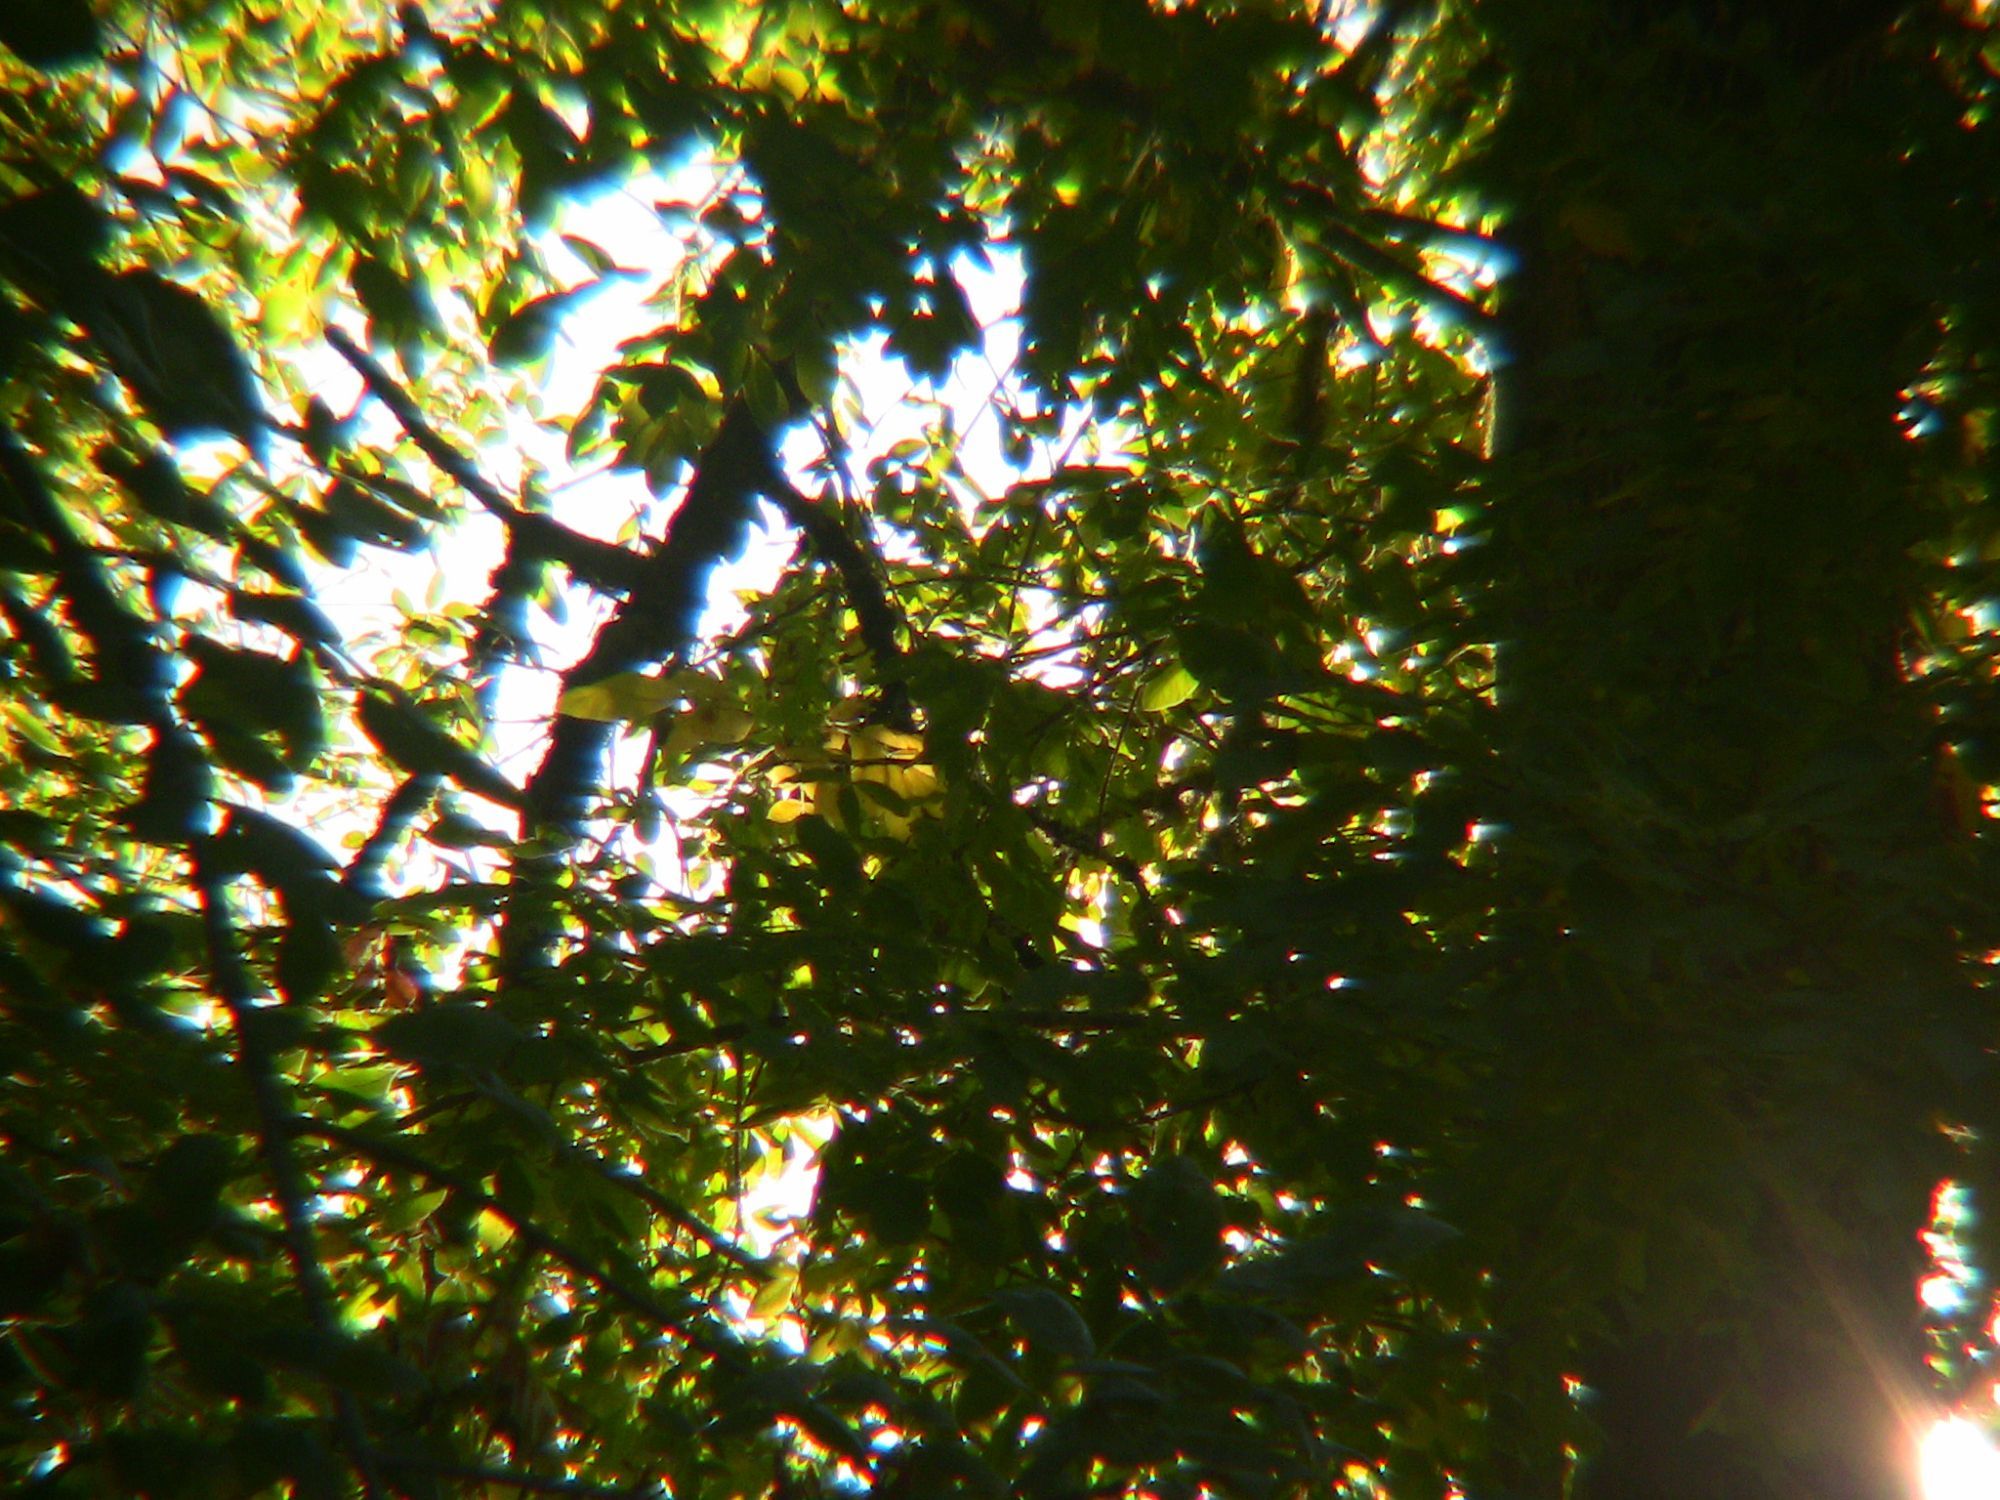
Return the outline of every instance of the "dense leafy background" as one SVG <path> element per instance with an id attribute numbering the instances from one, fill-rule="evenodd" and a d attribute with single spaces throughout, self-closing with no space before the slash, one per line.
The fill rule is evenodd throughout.
<path id="1" fill-rule="evenodd" d="M 1934 1189 L 1991 1175 L 1994 745 L 1995 74 L 1985 7 L 1675 1 L 1337 7 L 1126 0 L 411 5 L 27 0 L 0 15 L 0 1469 L 42 1494 L 1308 1495 L 1869 1497 L 1902 1493 L 1911 1423 L 1981 1376 L 1976 1310 L 1922 1329 L 1912 1289 Z M 688 251 L 580 415 L 551 414 L 574 463 L 640 472 L 661 504 L 610 537 L 516 450 L 536 380 L 591 289 L 558 273 L 550 232 L 567 202 L 690 162 L 704 191 L 660 212 Z M 874 332 L 927 392 L 982 343 L 961 268 L 994 253 L 1024 266 L 1018 367 L 991 403 L 1012 471 L 969 463 L 964 411 L 920 401 L 918 435 L 874 454 L 842 362 Z M 477 522 L 506 541 L 483 594 L 397 602 L 392 627 L 317 602 L 371 555 L 463 547 Z M 697 630 L 712 566 L 745 543 L 761 497 L 794 533 L 789 561 L 725 636 Z M 759 1186 L 823 1143 L 809 1221 L 752 1225 Z M 562 709 L 525 731 L 499 709 L 530 678 Z M 587 622 L 577 652 L 543 660 L 551 613 Z M 598 280 L 618 279 L 618 247 L 569 246 Z"/>

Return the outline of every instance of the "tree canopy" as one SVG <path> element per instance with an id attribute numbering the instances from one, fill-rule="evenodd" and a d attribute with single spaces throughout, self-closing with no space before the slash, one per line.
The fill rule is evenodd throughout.
<path id="1" fill-rule="evenodd" d="M 1980 1297 L 1916 1299 L 1926 1249 L 1976 1262 L 2000 1215 L 1995 1015 L 2000 333 L 2000 26 L 1985 0 L 1377 0 L 477 0 L 427 7 L 288 0 L 10 0 L 0 36 L 0 1482 L 46 1496 L 1288 1497 L 1889 1500 L 1913 1494 L 1915 1434 L 1991 1377 Z M 574 411 L 540 384 L 630 251 L 575 232 L 574 205 L 689 182 L 649 213 L 679 255 Z M 781 534 L 772 580 L 714 628 L 710 581 L 766 519 Z M 996 335 L 968 289 L 1019 267 L 1011 365 L 963 400 Z M 392 557 L 438 590 L 362 610 L 341 580 Z M 895 441 L 852 373 L 869 348 L 910 385 Z M 622 530 L 582 496 L 620 483 Z M 809 1169 L 810 1212 L 771 1207 Z"/>

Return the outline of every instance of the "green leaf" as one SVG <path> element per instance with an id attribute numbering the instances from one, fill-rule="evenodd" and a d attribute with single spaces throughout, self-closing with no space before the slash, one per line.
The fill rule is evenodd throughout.
<path id="1" fill-rule="evenodd" d="M 75 1386 L 102 1399 L 128 1399 L 137 1393 L 145 1373 L 145 1354 L 153 1329 L 151 1302 L 139 1288 L 128 1283 L 114 1283 L 92 1293 L 84 1303 L 77 1321 L 49 1332 L 65 1363 L 67 1377 Z"/>
<path id="2" fill-rule="evenodd" d="M 1133 1188 L 1131 1202 L 1135 1232 L 1144 1237 L 1140 1260 L 1149 1281 L 1163 1291 L 1175 1290 L 1210 1271 L 1222 1261 L 1222 1234 L 1226 1221 L 1215 1186 L 1190 1159 L 1176 1157 L 1150 1166 Z"/>
<path id="3" fill-rule="evenodd" d="M 382 259 L 367 255 L 357 257 L 349 276 L 356 295 L 371 322 L 371 336 L 403 349 L 419 345 L 425 336 L 441 330 L 441 319 L 427 287 L 408 278 Z"/>
<path id="4" fill-rule="evenodd" d="M 183 709 L 233 767 L 269 786 L 288 773 L 306 768 L 325 746 L 326 736 L 318 678 L 306 656 L 283 658 L 256 651 L 228 648 L 199 637 L 189 640 L 187 650 L 199 670 L 179 695 Z M 276 742 L 277 754 L 263 748 L 266 737 Z"/>
<path id="5" fill-rule="evenodd" d="M 930 1221 L 930 1199 L 923 1182 L 902 1173 L 872 1169 L 856 1173 L 844 1188 L 844 1203 L 864 1222 L 870 1234 L 888 1245 L 912 1244 L 924 1237 Z"/>
<path id="6" fill-rule="evenodd" d="M 608 283 L 598 280 L 533 298 L 510 313 L 496 326 L 488 341 L 488 353 L 495 363 L 505 365 L 524 364 L 548 358 L 560 334 L 563 320 L 586 299 L 602 289 Z"/>
<path id="7" fill-rule="evenodd" d="M 358 697 L 357 709 L 362 729 L 383 753 L 406 772 L 452 778 L 465 788 L 509 807 L 521 802 L 521 792 L 471 751 L 463 747 L 416 705 L 396 694 L 366 689 Z"/>
<path id="8" fill-rule="evenodd" d="M 201 295 L 145 267 L 99 280 L 78 297 L 75 312 L 152 417 L 169 436 L 177 439 L 223 433 L 238 437 L 255 456 L 263 453 L 266 420 L 256 378 L 227 324 Z"/>
<path id="9" fill-rule="evenodd" d="M 621 266 L 610 253 L 594 241 L 572 234 L 563 234 L 558 237 L 563 245 L 583 260 L 593 277 L 602 278 L 610 276 L 643 277 L 644 272 Z"/>
<path id="10" fill-rule="evenodd" d="M 421 520 L 386 500 L 362 483 L 341 479 L 329 487 L 321 501 L 324 524 L 339 534 L 367 544 L 402 551 L 411 550 L 425 542 L 426 529 Z"/>
<path id="11" fill-rule="evenodd" d="M 1307 1302 L 1341 1286 L 1367 1283 L 1381 1269 L 1402 1269 L 1420 1261 L 1422 1257 L 1459 1237 L 1458 1230 L 1422 1210 L 1396 1205 L 1350 1209 L 1337 1215 L 1334 1227 L 1289 1244 L 1272 1254 L 1248 1259 L 1228 1269 L 1218 1280 L 1219 1289 L 1231 1295 L 1278 1304 Z"/>
<path id="12" fill-rule="evenodd" d="M 395 1055 L 432 1066 L 456 1068 L 494 1068 L 502 1063 L 526 1040 L 519 1029 L 491 1007 L 466 1003 L 445 1003 L 388 1017 L 369 1034 L 375 1041 Z"/>
<path id="13" fill-rule="evenodd" d="M 1992 6 L 1593 0 L 1538 5 L 1064 4 L 0 4 L 0 1493 L 220 1497 L 501 1492 L 1062 1500 L 1081 1495 L 1826 1494 L 1879 1478 L 1908 1411 L 1984 1383 L 1991 1307 L 1919 1310 L 1912 1278 L 2000 1254 L 1991 913 L 2000 751 L 2000 328 Z M 639 274 L 630 328 L 603 329 L 583 298 Z"/>
<path id="14" fill-rule="evenodd" d="M 1192 696 L 1199 688 L 1198 679 L 1177 661 L 1173 666 L 1157 672 L 1147 680 L 1141 692 L 1140 705 L 1149 712 L 1162 712 L 1178 706 Z"/>
<path id="15" fill-rule="evenodd" d="M 994 1299 L 1016 1325 L 1032 1348 L 1044 1349 L 1064 1359 L 1084 1361 L 1096 1353 L 1096 1344 L 1085 1321 L 1069 1300 L 1043 1288 L 1015 1288 L 996 1293 Z"/>

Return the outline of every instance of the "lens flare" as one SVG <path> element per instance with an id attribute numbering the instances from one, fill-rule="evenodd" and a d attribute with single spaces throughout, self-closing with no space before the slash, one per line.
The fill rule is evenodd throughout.
<path id="1" fill-rule="evenodd" d="M 1950 1418 L 1935 1425 L 1921 1443 L 1920 1469 L 1924 1500 L 1987 1500 L 2000 1495 L 2000 1452 L 1980 1427 L 1962 1418 Z"/>

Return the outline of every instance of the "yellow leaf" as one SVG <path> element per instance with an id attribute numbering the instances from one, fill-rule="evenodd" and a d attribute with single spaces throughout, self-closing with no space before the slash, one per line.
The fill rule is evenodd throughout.
<path id="1" fill-rule="evenodd" d="M 809 814 L 812 810 L 811 804 L 802 799 L 785 799 L 772 804 L 767 815 L 770 821 L 780 824 L 789 824 Z"/>
<path id="2" fill-rule="evenodd" d="M 890 768 L 885 784 L 909 803 L 922 803 L 941 796 L 943 792 L 942 778 L 932 765 L 918 764 L 905 768 Z"/>
<path id="3" fill-rule="evenodd" d="M 661 679 L 634 672 L 628 672 L 564 690 L 557 702 L 557 712 L 565 716 L 604 722 L 629 722 L 648 718 L 687 695 L 685 689 L 669 679 Z"/>
<path id="4" fill-rule="evenodd" d="M 853 1321 L 842 1320 L 823 1328 L 816 1334 L 808 1351 L 808 1357 L 816 1362 L 824 1362 L 837 1356 L 854 1352 L 865 1344 L 867 1336 L 867 1326 Z"/>
<path id="5" fill-rule="evenodd" d="M 935 767 L 922 759 L 926 744 L 921 734 L 880 724 L 836 724 L 827 731 L 824 754 L 791 752 L 770 773 L 771 785 L 802 785 L 805 795 L 794 811 L 779 812 L 787 803 L 775 804 L 771 817 L 784 823 L 814 812 L 835 829 L 849 831 L 858 821 L 870 832 L 901 841 L 909 839 L 917 817 L 943 815 L 944 781 Z"/>
<path id="6" fill-rule="evenodd" d="M 796 1268 L 785 1266 L 780 1269 L 756 1293 L 750 1303 L 749 1312 L 751 1317 L 763 1319 L 779 1315 L 790 1307 L 797 1284 Z"/>
<path id="7" fill-rule="evenodd" d="M 754 720 L 748 713 L 727 704 L 698 704 L 677 718 L 663 748 L 669 758 L 678 758 L 702 746 L 740 743 L 754 726 Z"/>

